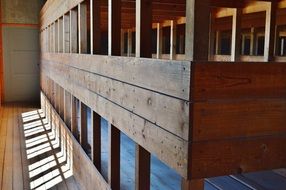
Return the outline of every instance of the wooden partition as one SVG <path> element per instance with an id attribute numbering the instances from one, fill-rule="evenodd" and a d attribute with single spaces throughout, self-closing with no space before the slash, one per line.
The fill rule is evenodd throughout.
<path id="1" fill-rule="evenodd" d="M 239 17 L 242 13 L 241 9 L 246 3 L 233 4 L 226 1 L 191 0 L 170 1 L 171 5 L 179 4 L 170 15 L 177 14 L 185 17 L 186 28 L 185 55 L 176 54 L 176 22 L 173 17 L 157 15 L 159 11 L 171 11 L 170 5 L 164 5 L 160 10 L 160 1 L 136 0 L 129 4 L 124 1 L 111 0 L 107 3 L 90 0 L 48 0 L 41 12 L 41 38 L 42 42 L 41 69 L 42 107 L 49 119 L 59 118 L 60 128 L 55 128 L 61 139 L 70 137 L 73 149 L 73 172 L 82 189 L 120 189 L 120 133 L 124 133 L 136 143 L 136 178 L 135 190 L 150 190 L 150 155 L 152 154 L 178 173 L 182 178 L 182 190 L 203 189 L 203 178 L 282 167 L 286 167 L 286 149 L 284 145 L 286 140 L 286 64 L 270 62 L 268 64 L 256 61 L 267 61 L 273 59 L 273 29 L 276 3 L 264 2 L 268 11 L 267 40 L 265 55 L 254 61 L 249 57 L 244 57 L 245 62 L 235 62 L 239 57 Z M 232 56 L 211 56 L 218 61 L 224 59 L 225 63 L 209 62 L 210 29 L 209 21 L 212 6 L 229 6 L 235 9 L 233 40 Z M 168 60 L 152 59 L 152 22 L 171 19 L 171 53 Z M 136 57 L 121 57 L 123 41 L 120 28 L 127 24 L 136 25 Z M 108 164 L 108 176 L 106 180 L 101 176 L 101 128 L 100 123 L 101 117 L 107 119 L 110 126 L 108 134 L 109 159 Z M 90 148 L 87 144 L 88 133 L 87 126 L 87 109 L 91 109 L 92 142 Z M 101 34 L 108 35 L 106 55 L 101 55 Z M 126 6 L 135 11 L 130 14 L 133 19 L 121 18 L 121 10 L 126 11 Z M 161 43 L 159 39 L 157 45 L 157 58 L 163 58 Z M 161 25 L 157 23 L 159 38 Z M 128 44 L 132 44 L 129 31 Z M 181 60 L 172 60 L 179 56 Z M 129 46 L 128 55 L 132 54 Z M 249 7 L 256 6 L 256 2 Z M 246 64 L 251 59 L 253 62 Z"/>

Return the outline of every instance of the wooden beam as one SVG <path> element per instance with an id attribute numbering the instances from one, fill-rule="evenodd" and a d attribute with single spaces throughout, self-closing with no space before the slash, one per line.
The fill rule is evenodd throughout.
<path id="1" fill-rule="evenodd" d="M 92 129 L 92 137 L 91 154 L 92 160 L 94 164 L 100 173 L 101 171 L 101 116 L 96 113 L 97 112 L 92 111 L 91 118 L 92 125 L 91 123 Z"/>
<path id="2" fill-rule="evenodd" d="M 80 102 L 80 124 L 81 122 L 80 127 L 80 143 L 85 151 L 89 150 L 88 149 L 87 132 L 87 107 L 84 103 Z"/>
<path id="3" fill-rule="evenodd" d="M 232 34 L 231 51 L 231 61 L 236 62 L 234 61 L 239 61 L 239 59 L 241 52 L 241 25 L 242 13 L 242 9 L 240 8 L 238 8 L 233 10 L 232 30 Z"/>
<path id="4" fill-rule="evenodd" d="M 174 60 L 176 57 L 176 49 L 177 41 L 176 43 L 177 39 L 177 32 L 176 21 L 172 20 L 171 19 L 170 34 L 170 60 Z"/>
<path id="5" fill-rule="evenodd" d="M 187 0 L 186 3 L 186 37 L 185 41 L 186 47 L 185 48 L 186 59 L 191 61 L 195 60 L 197 61 L 208 60 L 209 34 L 210 9 L 210 7 L 209 0 Z"/>
<path id="6" fill-rule="evenodd" d="M 150 172 L 151 170 L 150 165 L 151 167 L 150 153 L 142 147 L 140 145 L 136 144 L 136 156 L 135 165 L 136 169 L 135 178 L 135 190 L 150 190 Z"/>
<path id="7" fill-rule="evenodd" d="M 121 52 L 121 1 L 115 0 L 108 0 L 108 55 L 115 55 L 120 56 Z"/>
<path id="8" fill-rule="evenodd" d="M 274 58 L 275 40 L 276 31 L 275 33 L 276 25 L 276 20 L 277 2 L 275 1 L 271 2 L 268 2 L 268 6 L 266 11 L 266 15 L 265 32 L 265 37 L 264 56 L 264 60 L 265 62 L 272 61 Z"/>
<path id="9" fill-rule="evenodd" d="M 80 55 L 82 53 L 87 53 L 87 6 L 85 1 L 84 1 L 78 5 L 78 38 L 79 42 L 78 43 L 79 51 Z"/>
<path id="10" fill-rule="evenodd" d="M 109 126 L 108 137 L 109 146 L 108 169 L 108 182 L 113 190 L 120 190 L 120 130 L 115 127 L 116 126 L 111 125 Z"/>
<path id="11" fill-rule="evenodd" d="M 151 58 L 152 56 L 152 50 L 151 46 L 152 42 L 152 1 L 150 0 L 137 0 L 136 3 L 136 57 L 142 57 Z"/>

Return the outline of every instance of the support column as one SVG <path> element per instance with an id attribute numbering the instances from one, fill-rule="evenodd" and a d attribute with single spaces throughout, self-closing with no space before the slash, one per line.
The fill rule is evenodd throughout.
<path id="1" fill-rule="evenodd" d="M 98 171 L 101 172 L 101 116 L 97 114 L 97 113 L 93 111 L 91 115 L 91 119 L 92 125 L 91 123 L 92 129 L 92 137 L 91 154 L 92 160 Z"/>
<path id="2" fill-rule="evenodd" d="M 255 29 L 254 27 L 251 28 L 251 32 L 250 47 L 250 55 L 253 56 L 255 55 L 255 48 L 256 50 L 255 46 L 256 42 Z"/>
<path id="3" fill-rule="evenodd" d="M 120 56 L 121 52 L 121 1 L 115 0 L 108 0 L 108 55 L 115 55 Z"/>
<path id="4" fill-rule="evenodd" d="M 99 54 L 101 53 L 100 49 L 101 51 L 101 25 L 100 20 L 101 22 L 100 6 L 101 0 L 91 0 L 92 2 L 92 10 L 93 16 L 91 16 L 92 20 L 91 28 L 93 29 L 93 32 L 90 33 L 93 34 L 91 40 L 93 43 L 92 42 L 91 54 Z"/>
<path id="5" fill-rule="evenodd" d="M 222 52 L 221 51 L 220 39 L 221 41 L 220 36 L 220 32 L 218 29 L 216 32 L 216 42 L 215 47 L 216 45 L 215 50 L 216 48 L 215 53 L 217 55 L 218 55 Z"/>
<path id="6" fill-rule="evenodd" d="M 141 57 L 152 58 L 152 46 L 151 48 L 152 42 L 152 0 L 136 0 L 136 57 Z M 150 190 L 150 153 L 144 149 L 144 148 L 137 144 L 136 147 L 136 155 L 135 178 L 136 190 Z"/>
<path id="7" fill-rule="evenodd" d="M 65 53 L 69 53 L 70 51 L 70 16 L 69 14 L 65 14 L 63 20 L 63 28 L 64 26 L 63 33 L 63 52 Z"/>
<path id="8" fill-rule="evenodd" d="M 203 190 L 204 188 L 204 179 L 193 180 L 189 181 L 189 180 L 182 179 L 182 181 L 181 190 Z"/>
<path id="9" fill-rule="evenodd" d="M 80 102 L 80 124 L 81 122 L 80 129 L 80 143 L 82 147 L 86 152 L 87 150 L 87 144 L 88 146 L 87 137 L 87 107 L 84 103 Z"/>
<path id="10" fill-rule="evenodd" d="M 176 21 L 172 20 L 171 22 L 170 31 L 171 29 L 170 34 L 170 60 L 175 60 L 176 58 L 176 47 L 177 41 L 176 43 L 177 39 L 176 36 L 177 32 L 176 23 L 177 25 Z"/>
<path id="11" fill-rule="evenodd" d="M 77 124 L 77 116 L 76 101 L 76 97 L 72 96 L 71 99 L 71 131 L 74 137 L 78 140 L 78 137 L 79 133 L 78 135 Z"/>
<path id="12" fill-rule="evenodd" d="M 128 43 L 128 47 L 127 51 L 128 57 L 131 57 L 132 55 L 132 32 L 129 28 L 128 31 L 128 41 L 127 39 Z"/>
<path id="13" fill-rule="evenodd" d="M 115 127 L 116 126 L 111 125 L 110 124 L 108 133 L 109 151 L 109 157 L 108 170 L 108 182 L 113 190 L 119 190 L 120 188 L 120 130 Z"/>
<path id="14" fill-rule="evenodd" d="M 269 4 L 267 9 L 266 12 L 266 16 L 265 33 L 265 37 L 264 56 L 264 60 L 265 62 L 272 61 L 274 60 L 274 56 L 275 40 L 275 34 L 276 22 L 276 18 L 277 2 L 275 1 L 271 2 L 266 2 Z"/>
<path id="15" fill-rule="evenodd" d="M 78 53 L 78 12 L 77 8 L 70 10 L 70 32 L 71 30 L 70 35 L 70 53 Z"/>
<path id="16" fill-rule="evenodd" d="M 87 53 L 87 6 L 85 1 L 78 5 L 78 30 L 79 41 L 78 43 L 79 51 L 80 55 L 82 53 Z"/>
<path id="17" fill-rule="evenodd" d="M 232 35 L 231 52 L 231 60 L 232 62 L 239 61 L 241 49 L 241 26 L 242 12 L 242 8 L 236 8 L 238 9 L 234 9 L 233 15 L 232 28 Z"/>
<path id="18" fill-rule="evenodd" d="M 108 55 L 110 56 L 114 55 L 116 56 L 120 56 L 121 52 L 121 1 L 117 0 L 108 0 Z M 109 154 L 108 175 L 108 182 L 113 190 L 119 190 L 120 188 L 120 130 L 118 130 L 115 126 L 111 125 L 110 127 L 109 125 L 108 137 L 109 137 L 108 141 L 109 145 Z"/>
<path id="19" fill-rule="evenodd" d="M 162 41 L 163 33 L 162 28 L 160 23 L 157 23 L 157 51 L 156 58 L 159 59 L 162 57 Z"/>
<path id="20" fill-rule="evenodd" d="M 206 61 L 208 60 L 209 40 L 209 31 L 210 9 L 210 5 L 209 0 L 187 0 L 186 3 L 186 34 L 185 45 L 186 45 L 185 49 L 186 59 L 192 61 Z"/>

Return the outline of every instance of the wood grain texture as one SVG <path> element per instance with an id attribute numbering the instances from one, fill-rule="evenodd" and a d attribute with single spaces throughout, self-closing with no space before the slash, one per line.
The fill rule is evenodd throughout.
<path id="1" fill-rule="evenodd" d="M 49 72 L 51 76 L 65 74 L 69 79 L 70 82 L 76 83 L 90 90 L 91 92 L 96 93 L 124 108 L 136 114 L 177 135 L 186 140 L 188 139 L 189 125 L 189 103 L 186 101 L 180 100 L 167 96 L 145 89 L 141 88 L 115 80 L 91 73 L 70 67 L 63 64 L 44 62 L 42 68 Z"/>
<path id="2" fill-rule="evenodd" d="M 284 145 L 286 142 L 286 135 L 275 135 L 270 136 L 261 137 L 253 138 L 246 138 L 227 140 L 199 142 L 192 143 L 191 147 L 192 151 L 192 155 L 190 169 L 191 178 L 195 179 L 216 176 L 222 176 L 224 175 L 241 173 L 279 168 L 282 168 L 286 166 L 286 148 Z"/>
<path id="3" fill-rule="evenodd" d="M 223 139 L 238 138 L 251 137 L 269 135 L 286 134 L 286 130 L 285 126 L 286 122 L 286 99 L 253 99 L 248 100 L 219 101 L 201 102 L 193 103 L 193 135 L 192 142 L 200 141 L 219 140 Z"/>
<path id="4" fill-rule="evenodd" d="M 194 78 L 192 82 L 192 95 L 194 101 L 202 101 L 216 99 L 259 98 L 282 98 L 286 97 L 286 64 L 282 63 L 273 63 L 269 64 L 261 63 L 253 63 L 249 64 L 241 63 L 233 63 L 235 64 L 210 62 L 208 63 L 194 63 L 193 68 Z"/>
<path id="5" fill-rule="evenodd" d="M 70 83 L 70 81 L 62 76 L 56 75 L 52 78 L 63 87 L 64 85 L 66 89 L 77 98 L 110 122 L 128 136 L 151 153 L 155 154 L 159 159 L 169 165 L 170 167 L 175 169 L 181 175 L 186 177 L 187 173 L 187 158 L 188 142 L 179 137 L 172 134 L 137 115 L 122 108 L 100 96 L 96 94 L 90 92 L 90 91 L 75 83 Z"/>

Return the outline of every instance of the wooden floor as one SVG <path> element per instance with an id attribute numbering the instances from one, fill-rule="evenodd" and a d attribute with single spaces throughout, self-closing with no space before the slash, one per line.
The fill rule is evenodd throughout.
<path id="1" fill-rule="evenodd" d="M 78 189 L 77 184 L 71 174 L 70 168 L 66 164 L 66 159 L 63 152 L 59 147 L 59 143 L 51 129 L 43 117 L 41 110 L 37 110 L 36 106 L 30 106 L 23 104 L 16 104 L 4 104 L 0 110 L 0 181 L 0 190 L 47 189 Z"/>
<path id="2" fill-rule="evenodd" d="M 76 180 L 72 177 L 72 173 L 70 164 L 64 150 L 60 148 L 60 144 L 56 135 L 47 122 L 41 110 L 34 106 L 30 106 L 23 104 L 5 104 L 0 109 L 0 190 L 45 189 L 69 189 L 74 190 L 79 189 Z M 205 180 L 205 190 L 286 190 L 286 169 L 279 169 L 279 170 L 245 174 L 240 175 L 211 178 Z M 156 177 L 151 189 L 156 190 L 166 189 L 175 190 L 179 189 L 180 183 L 180 177 L 172 177 L 173 181 L 163 176 L 173 176 L 171 169 L 167 169 L 157 161 L 156 166 L 159 173 L 154 172 L 152 175 Z M 128 149 L 123 150 L 124 157 L 128 156 L 127 152 L 132 152 L 128 145 L 132 142 L 125 136 L 123 142 Z M 127 183 L 121 189 L 131 189 L 132 185 Z M 126 177 L 127 180 L 122 180 L 122 183 L 133 180 Z M 124 162 L 125 168 L 130 162 Z M 128 175 L 128 171 L 123 171 Z M 170 185 L 170 180 L 174 184 Z M 129 158 L 127 160 L 133 160 Z"/>

